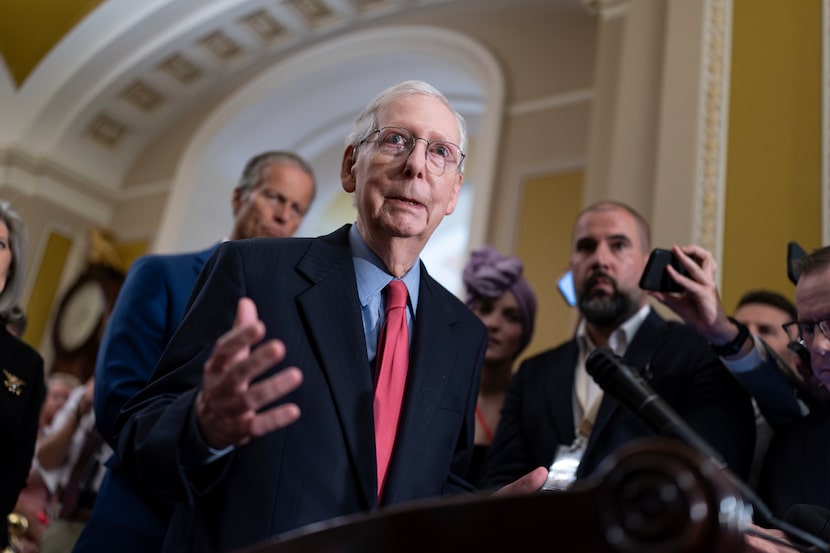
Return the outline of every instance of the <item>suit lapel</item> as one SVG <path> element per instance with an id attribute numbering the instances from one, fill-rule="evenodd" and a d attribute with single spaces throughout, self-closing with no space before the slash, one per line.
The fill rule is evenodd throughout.
<path id="1" fill-rule="evenodd" d="M 458 353 L 449 328 L 457 321 L 438 296 L 435 289 L 438 285 L 421 265 L 421 285 L 412 343 L 410 347 L 410 362 L 407 378 L 407 385 L 402 416 L 392 460 L 389 486 L 394 486 L 396 472 L 418 471 L 417 461 L 422 453 L 418 449 L 429 440 L 429 430 L 445 389 L 448 376 L 454 369 Z M 406 466 L 414 461 L 415 465 Z"/>
<path id="2" fill-rule="evenodd" d="M 348 243 L 348 225 L 326 237 L 313 241 L 309 250 L 297 265 L 297 269 L 315 284 L 298 296 L 299 309 L 305 319 L 312 348 L 320 361 L 321 369 L 325 373 L 339 418 L 350 458 L 365 496 L 366 506 L 374 505 L 376 483 L 375 464 L 366 461 L 375 459 L 373 434 L 365 430 L 373 428 L 372 403 L 372 380 L 365 348 L 365 340 L 353 264 Z"/>
<path id="3" fill-rule="evenodd" d="M 210 257 L 217 248 L 219 244 L 217 244 L 212 247 L 197 253 L 192 257 L 191 267 L 195 274 L 198 275 Z"/>
<path id="4" fill-rule="evenodd" d="M 645 379 L 649 381 L 649 362 L 654 352 L 661 342 L 665 321 L 652 310 L 639 328 L 622 359 L 624 363 L 638 370 Z M 592 450 L 610 421 L 615 412 L 622 407 L 616 400 L 608 396 L 604 395 L 598 411 L 585 453 L 585 457 L 591 454 Z"/>
<path id="5" fill-rule="evenodd" d="M 576 340 L 571 340 L 563 349 L 550 365 L 553 369 L 544 372 L 544 395 L 548 398 L 556 398 L 556 401 L 545 401 L 551 423 L 555 430 L 558 444 L 569 444 L 575 439 L 573 396 L 575 377 L 575 371 L 579 350 Z"/>

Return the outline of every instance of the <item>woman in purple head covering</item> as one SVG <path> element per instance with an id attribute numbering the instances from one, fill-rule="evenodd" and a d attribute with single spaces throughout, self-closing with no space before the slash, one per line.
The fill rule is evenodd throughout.
<path id="1" fill-rule="evenodd" d="M 506 391 L 512 375 L 515 360 L 528 344 L 532 336 L 536 311 L 536 297 L 531 287 L 522 275 L 523 265 L 516 256 L 503 256 L 489 245 L 472 252 L 471 258 L 463 272 L 463 279 L 467 292 L 466 303 L 479 317 L 488 329 L 489 340 L 481 376 L 481 382 L 476 411 L 475 448 L 474 456 L 468 477 L 475 484 L 481 464 L 497 427 Z"/>

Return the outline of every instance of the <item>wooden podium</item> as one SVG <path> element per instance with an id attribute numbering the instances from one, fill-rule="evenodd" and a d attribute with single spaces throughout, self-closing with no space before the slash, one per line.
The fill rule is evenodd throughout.
<path id="1" fill-rule="evenodd" d="M 752 511 L 731 482 L 715 464 L 684 444 L 667 438 L 647 438 L 622 448 L 603 465 L 595 477 L 566 492 L 541 492 L 520 496 L 493 497 L 488 495 L 455 496 L 403 504 L 372 513 L 347 516 L 307 526 L 238 553 L 405 553 L 489 551 L 566 553 L 571 552 L 675 553 L 682 552 L 734 553 L 743 551 L 742 530 Z"/>

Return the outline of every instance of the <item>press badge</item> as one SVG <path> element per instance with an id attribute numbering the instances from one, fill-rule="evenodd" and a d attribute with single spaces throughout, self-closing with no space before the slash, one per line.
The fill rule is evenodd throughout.
<path id="1" fill-rule="evenodd" d="M 586 441 L 579 433 L 573 443 L 569 445 L 560 445 L 557 449 L 556 454 L 549 468 L 548 476 L 541 490 L 554 490 L 563 491 L 569 489 L 576 480 L 576 473 L 585 450 Z"/>

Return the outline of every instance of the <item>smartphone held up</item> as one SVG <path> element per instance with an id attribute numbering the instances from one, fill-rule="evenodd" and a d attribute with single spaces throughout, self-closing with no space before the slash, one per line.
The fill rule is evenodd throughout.
<path id="1" fill-rule="evenodd" d="M 671 250 L 661 249 L 657 248 L 652 251 L 650 255 L 643 273 L 639 282 L 640 288 L 646 290 L 674 293 L 684 292 L 684 288 L 672 278 L 665 268 L 670 265 L 681 275 L 688 276 L 688 272 L 679 259 L 675 256 Z"/>

